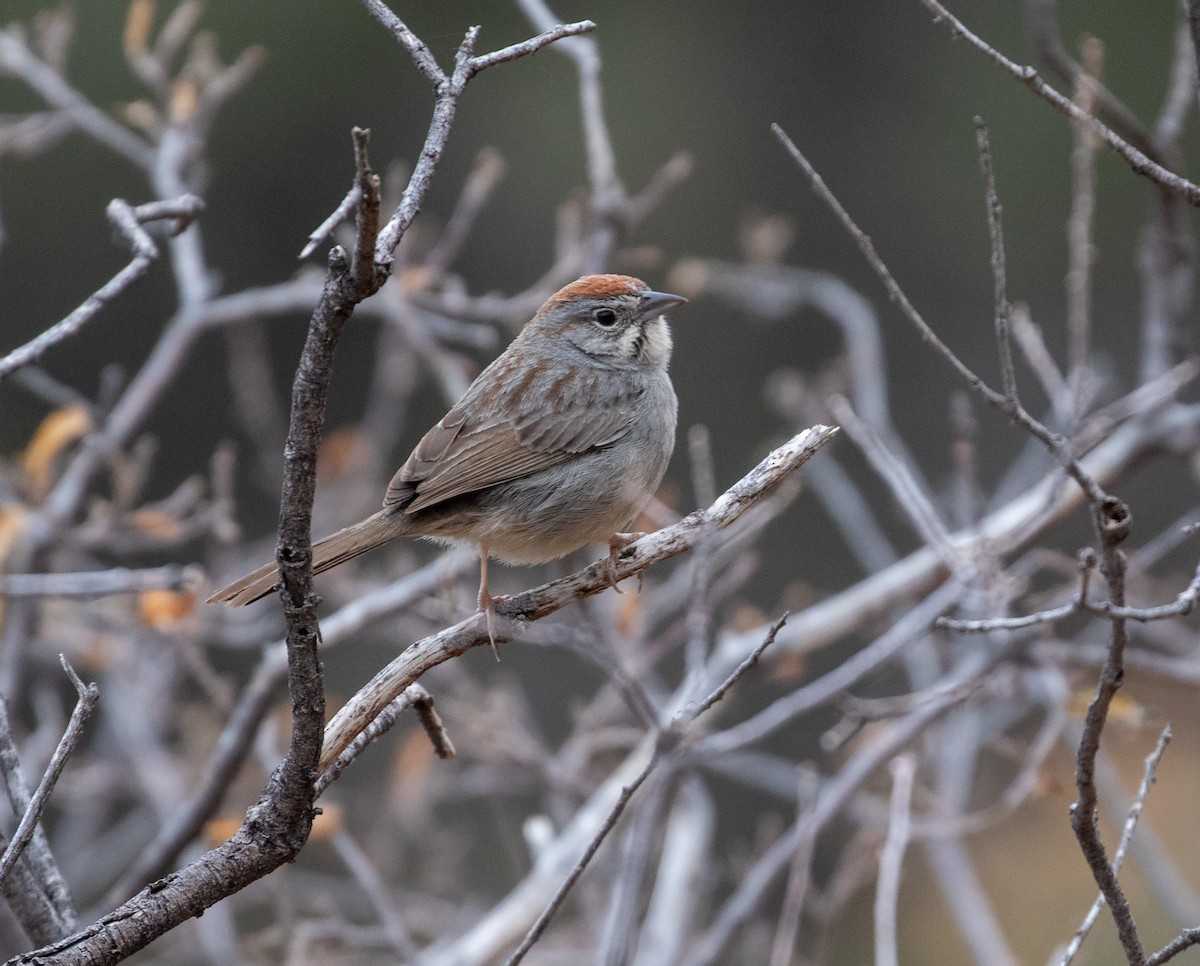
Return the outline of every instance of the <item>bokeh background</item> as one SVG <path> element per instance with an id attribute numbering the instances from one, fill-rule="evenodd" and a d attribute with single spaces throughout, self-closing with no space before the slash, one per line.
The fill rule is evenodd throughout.
<path id="1" fill-rule="evenodd" d="M 988 237 L 972 119 L 980 114 L 989 125 L 1005 219 L 1010 297 L 1026 303 L 1061 359 L 1071 134 L 1064 119 L 937 24 L 917 0 L 737 4 L 720 2 L 571 0 L 554 5 L 560 20 L 594 18 L 603 61 L 605 108 L 622 180 L 634 193 L 678 150 L 691 154 L 695 169 L 629 241 L 649 249 L 639 274 L 660 288 L 684 257 L 740 260 L 739 227 L 749 215 L 780 214 L 795 225 L 786 263 L 832 271 L 874 301 L 882 317 L 894 422 L 933 483 L 945 484 L 952 470 L 949 395 L 958 385 L 887 302 L 874 276 L 768 129 L 776 121 L 791 135 L 867 232 L 914 303 L 971 367 L 995 379 Z M 308 234 L 342 198 L 352 175 L 349 129 L 369 126 L 376 166 L 417 155 L 432 102 L 424 81 L 389 37 L 353 2 L 208 0 L 204 19 L 225 62 L 252 43 L 267 48 L 266 67 L 222 112 L 213 132 L 205 212 L 198 226 L 224 292 L 288 278 Z M 499 150 L 507 170 L 453 269 L 473 293 L 523 290 L 551 261 L 556 207 L 587 180 L 575 72 L 567 58 L 548 50 L 480 76 L 467 92 L 421 219 L 445 221 L 481 148 Z M 77 134 L 43 156 L 0 159 L 0 351 L 21 344 L 67 313 L 125 262 L 103 216 L 109 198 L 147 199 L 139 175 Z M 710 428 L 718 486 L 736 480 L 785 428 L 763 396 L 769 375 L 782 366 L 816 375 L 840 350 L 840 335 L 813 311 L 771 323 L 700 298 L 675 315 L 675 373 L 682 423 Z M 1091 893 L 1070 837 L 1061 787 L 979 842 L 999 906 L 1027 927 L 1011 939 L 1030 962 L 1061 937 Z M 1111 155 L 1100 153 L 1096 221 L 1095 344 L 1112 376 L 1110 395 L 1132 387 L 1136 366 L 1136 243 L 1153 191 Z M 1072 1 L 1059 5 L 1067 46 L 1086 32 L 1104 40 L 1104 81 L 1144 119 L 1152 121 L 1163 99 L 1177 15 L 1175 2 Z M 239 433 L 230 411 L 223 340 L 215 332 L 200 345 L 145 427 L 160 443 L 153 488 L 164 495 L 191 473 L 203 473 L 216 444 Z M 74 338 L 44 356 L 44 369 L 87 394 L 96 392 L 105 365 L 137 369 L 173 308 L 172 281 L 160 267 Z M 805 508 L 767 535 L 764 574 L 751 592 L 765 606 L 796 583 L 831 592 L 859 576 L 817 508 Z M 70 76 L 99 105 L 115 109 L 141 94 L 119 53 L 124 3 L 81 0 Z M 516 8 L 499 0 L 392 4 L 445 65 L 470 24 L 482 24 L 479 51 L 494 49 L 534 33 Z M 1151 714 L 1171 717 L 1180 736 L 1153 808 L 1161 817 L 1195 802 L 1174 777 L 1194 765 L 1197 724 L 1194 694 L 1158 693 Z M 913 962 L 963 962 L 935 899 L 925 902 L 919 862 L 906 895 L 904 940 Z M 355 320 L 341 343 L 333 385 L 329 427 L 354 423 L 365 387 L 354 375 L 371 364 L 374 322 Z M 1020 62 L 1033 62 L 1018 2 L 961 0 L 952 7 L 970 27 Z M 18 454 L 48 410 L 18 389 L 0 384 L 0 454 Z M 299 315 L 266 322 L 282 403 L 307 321 Z M 999 420 L 981 413 L 983 476 L 1006 465 L 1024 441 Z M 1145 479 L 1164 499 L 1132 503 L 1136 520 L 1150 534 L 1174 515 L 1176 481 L 1148 472 Z M 250 487 L 239 513 L 248 538 L 267 536 L 275 523 L 271 499 Z M 1063 883 L 1029 893 L 1027 857 L 1060 854 Z M 39 103 L 20 83 L 0 77 L 0 114 L 34 109 Z M 680 446 L 668 479 L 684 509 L 692 504 L 686 454 Z M 1118 732 L 1114 752 L 1138 769 L 1146 737 Z M 844 441 L 839 452 L 872 495 L 884 493 Z M 0 19 L 26 19 L 42 6 L 31 0 L 3 0 Z M 864 961 L 868 940 L 847 934 L 845 962 Z M 916 543 L 893 515 L 894 538 L 903 549 Z M 406 451 L 425 427 L 413 422 L 401 447 Z M 1196 844 L 1174 838 L 1196 869 Z M 1064 755 L 1056 774 L 1068 790 L 1072 778 Z M 347 676 L 370 673 L 369 656 Z M 1195 120 L 1184 143 L 1194 155 Z"/>

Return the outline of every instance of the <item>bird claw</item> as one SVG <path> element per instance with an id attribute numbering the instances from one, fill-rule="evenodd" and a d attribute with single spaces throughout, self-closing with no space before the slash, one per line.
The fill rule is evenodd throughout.
<path id="1" fill-rule="evenodd" d="M 488 633 L 489 642 L 496 661 L 501 662 L 496 638 L 496 621 L 497 617 L 496 604 L 507 599 L 509 595 L 492 596 L 488 594 L 481 593 L 479 599 L 479 610 L 484 614 Z"/>
<path id="2" fill-rule="evenodd" d="M 629 533 L 613 533 L 609 540 L 609 553 L 606 563 L 606 572 L 611 588 L 619 594 L 625 593 L 618 587 L 617 558 L 620 551 L 647 534 L 643 532 L 631 532 Z M 639 581 L 638 586 L 639 594 L 642 588 L 642 575 L 640 571 L 638 577 Z"/>

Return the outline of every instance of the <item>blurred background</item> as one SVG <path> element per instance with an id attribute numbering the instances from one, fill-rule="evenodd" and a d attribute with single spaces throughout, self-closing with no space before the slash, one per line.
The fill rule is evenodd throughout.
<path id="1" fill-rule="evenodd" d="M 950 396 L 961 387 L 887 300 L 876 278 L 768 128 L 775 121 L 793 138 L 867 233 L 912 301 L 968 365 L 996 384 L 989 243 L 973 118 L 988 122 L 1007 239 L 1009 297 L 1027 305 L 1051 352 L 1062 359 L 1072 134 L 1065 120 L 937 23 L 917 0 L 753 4 L 571 0 L 553 6 L 560 20 L 596 20 L 607 120 L 623 185 L 635 194 L 675 155 L 686 151 L 693 169 L 640 225 L 615 266 L 663 290 L 687 281 L 694 258 L 741 264 L 756 257 L 754 228 L 768 227 L 767 260 L 833 273 L 871 301 L 880 315 L 893 421 L 937 493 L 949 497 L 954 468 Z M 222 294 L 288 279 L 308 235 L 341 200 L 353 176 L 350 128 L 368 126 L 376 169 L 417 156 L 433 102 L 426 83 L 388 35 L 355 2 L 207 0 L 202 20 L 225 63 L 253 44 L 266 49 L 264 67 L 220 113 L 212 132 L 200 232 Z M 533 285 L 553 259 L 557 211 L 587 180 L 576 73 L 569 59 L 551 49 L 480 75 L 468 88 L 412 243 L 444 226 L 482 150 L 497 151 L 505 170 L 451 268 L 470 294 L 513 294 Z M 794 432 L 772 394 L 796 380 L 816 381 L 842 350 L 835 325 L 810 308 L 768 318 L 703 294 L 672 316 L 681 436 L 663 496 L 682 513 L 696 504 L 686 445 L 688 427 L 708 426 L 718 492 L 740 477 L 772 444 Z M 0 158 L 0 352 L 22 344 L 67 313 L 126 261 L 103 215 L 109 198 L 150 199 L 139 173 L 77 133 L 37 156 Z M 1072 928 L 1094 892 L 1065 818 L 1074 780 L 1066 750 L 1052 757 L 1042 794 L 1010 820 L 974 839 L 986 880 L 1021 961 L 1039 963 Z M 231 439 L 238 454 L 238 519 L 245 539 L 269 556 L 277 502 L 231 405 L 228 332 L 205 334 L 142 427 L 158 444 L 146 496 L 165 497 L 190 475 L 207 473 L 214 449 Z M 1137 242 L 1156 193 L 1111 153 L 1100 151 L 1095 222 L 1094 349 L 1107 400 L 1133 388 L 1137 371 Z M 1103 81 L 1150 124 L 1165 97 L 1179 8 L 1172 2 L 1063 1 L 1059 6 L 1063 39 L 1073 52 L 1084 33 L 1104 41 Z M 1200 732 L 1194 689 L 1157 686 L 1146 693 L 1134 682 L 1139 718 L 1115 728 L 1113 756 L 1129 765 L 1125 785 L 1132 788 L 1158 724 L 1169 717 L 1177 734 L 1150 808 L 1196 889 L 1200 847 L 1189 832 Z M 175 307 L 174 284 L 162 263 L 79 334 L 42 357 L 44 371 L 89 396 L 102 390 L 105 370 L 137 371 Z M 760 540 L 761 568 L 743 592 L 745 606 L 770 611 L 839 590 L 862 576 L 818 506 L 806 497 Z M 80 0 L 68 75 L 96 104 L 116 114 L 143 95 L 120 53 L 125 4 Z M 446 66 L 469 24 L 481 24 L 480 53 L 523 39 L 534 32 L 516 6 L 494 0 L 392 5 Z M 967 956 L 918 861 L 902 894 L 902 962 L 963 963 Z M 356 316 L 337 351 L 327 433 L 358 423 L 377 351 L 377 319 Z M 1140 535 L 1156 533 L 1194 501 L 1194 480 L 1150 466 L 1119 492 L 1130 500 Z M 479 677 L 547 674 L 547 727 L 568 711 L 570 690 L 588 675 L 565 656 L 506 654 L 498 672 L 484 666 L 490 655 L 472 654 Z M 1020 63 L 1036 63 L 1016 1 L 960 0 L 951 8 L 976 32 Z M 51 407 L 8 380 L 0 385 L 0 456 L 15 461 Z M 262 322 L 278 405 L 283 410 L 308 316 L 302 312 Z M 978 411 L 980 478 L 987 489 L 1026 443 L 992 413 Z M 843 439 L 837 449 L 902 553 L 918 546 L 866 464 Z M 398 463 L 445 405 L 432 386 L 405 414 L 391 459 Z M 838 934 L 833 962 L 867 961 L 867 894 Z M 332 686 L 351 689 L 383 661 L 390 642 L 340 655 Z M 0 75 L 0 115 L 35 110 L 41 103 L 20 81 Z M 1055 534 L 1068 553 L 1089 539 L 1090 524 L 1081 513 Z M 498 326 L 494 343 L 461 350 L 477 366 L 486 365 L 516 329 Z M 0 18 L 26 21 L 44 6 L 32 0 L 5 0 Z M 1090 963 L 1121 962 L 1104 922 Z M 1145 899 L 1145 929 L 1169 938 L 1171 924 Z M 506 570 L 500 589 L 528 586 L 533 574 Z M 1183 144 L 1194 155 L 1197 127 L 1193 109 Z M 233 652 L 222 659 L 233 676 L 248 666 Z M 788 739 L 815 755 L 815 732 Z M 1032 855 L 1056 857 L 1032 875 L 1025 862 Z M 170 560 L 150 554 L 144 562 L 189 562 L 186 547 Z M 369 796 L 373 781 L 365 768 L 353 778 Z M 727 815 L 731 837 L 755 835 Z M 308 261 L 320 268 L 327 245 Z"/>

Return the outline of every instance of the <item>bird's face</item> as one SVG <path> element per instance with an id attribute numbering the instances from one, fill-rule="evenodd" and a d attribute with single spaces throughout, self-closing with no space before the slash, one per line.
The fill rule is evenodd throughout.
<path id="1" fill-rule="evenodd" d="M 670 358 L 672 343 L 669 330 L 662 316 L 665 311 L 687 301 L 679 296 L 651 291 L 642 280 L 622 275 L 597 275 L 585 277 L 567 286 L 550 298 L 534 317 L 533 326 L 553 339 L 563 339 L 588 356 L 620 366 L 666 368 Z"/>

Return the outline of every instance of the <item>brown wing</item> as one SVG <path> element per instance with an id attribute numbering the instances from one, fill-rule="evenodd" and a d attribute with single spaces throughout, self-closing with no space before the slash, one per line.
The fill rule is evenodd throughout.
<path id="1" fill-rule="evenodd" d="M 553 467 L 593 448 L 608 445 L 630 431 L 638 391 L 621 387 L 621 381 L 599 370 L 578 368 L 550 371 L 544 366 L 516 379 L 501 365 L 509 361 L 503 356 L 478 378 L 461 401 L 423 438 L 390 483 L 383 506 L 402 505 L 409 514 L 460 495 Z"/>

